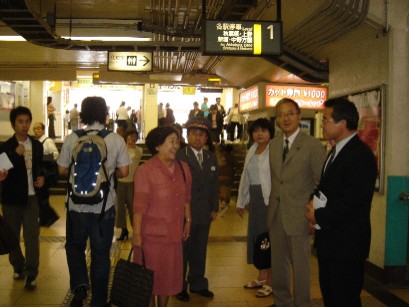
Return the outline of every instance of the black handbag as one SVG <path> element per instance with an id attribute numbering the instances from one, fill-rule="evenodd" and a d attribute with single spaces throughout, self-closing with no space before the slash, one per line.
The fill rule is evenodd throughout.
<path id="1" fill-rule="evenodd" d="M 111 303 L 120 307 L 128 307 L 132 306 L 139 307 L 148 307 L 151 299 L 153 285 L 154 273 L 153 271 L 146 268 L 145 263 L 144 251 L 142 249 L 142 265 L 131 261 L 131 256 L 133 252 L 132 248 L 127 260 L 121 259 L 117 262 L 114 273 L 113 282 L 111 290 Z"/>
<path id="2" fill-rule="evenodd" d="M 0 255 L 8 254 L 17 248 L 19 244 L 19 237 L 16 236 L 8 224 L 7 224 L 2 215 L 0 215 Z"/>
<path id="3" fill-rule="evenodd" d="M 268 269 L 271 268 L 271 248 L 270 243 L 269 236 L 268 232 L 266 232 L 261 234 L 254 238 L 254 246 L 253 263 L 256 268 L 260 270 L 264 269 Z"/>

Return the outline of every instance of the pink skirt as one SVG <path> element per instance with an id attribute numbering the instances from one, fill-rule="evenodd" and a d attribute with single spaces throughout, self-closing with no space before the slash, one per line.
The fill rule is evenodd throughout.
<path id="1" fill-rule="evenodd" d="M 175 295 L 182 291 L 183 283 L 183 259 L 182 242 L 174 243 L 157 243 L 144 241 L 143 246 L 146 267 L 154 271 L 154 281 L 152 295 L 170 296 Z M 135 250 L 135 256 L 134 261 L 141 264 L 141 254 L 139 250 Z"/>

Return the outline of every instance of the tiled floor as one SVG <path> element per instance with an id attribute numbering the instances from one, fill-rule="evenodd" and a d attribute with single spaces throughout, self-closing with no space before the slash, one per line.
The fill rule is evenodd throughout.
<path id="1" fill-rule="evenodd" d="M 213 299 L 205 299 L 194 294 L 190 295 L 191 299 L 189 303 L 182 303 L 173 298 L 170 299 L 169 306 L 173 307 L 194 306 L 227 306 L 231 307 L 252 306 L 269 306 L 272 302 L 272 298 L 255 298 L 255 290 L 247 290 L 243 288 L 244 284 L 256 277 L 256 270 L 251 266 L 246 264 L 246 248 L 245 239 L 247 223 L 246 218 L 242 219 L 236 214 L 234 208 L 231 207 L 212 225 L 207 260 L 207 275 L 209 279 L 210 289 L 216 294 Z M 12 268 L 9 264 L 7 256 L 0 256 L 0 306 L 66 306 L 71 297 L 68 290 L 69 277 L 64 246 L 65 230 L 64 196 L 52 196 L 51 203 L 58 211 L 61 217 L 51 228 L 41 228 L 40 255 L 40 273 L 37 280 L 38 284 L 37 289 L 31 292 L 24 290 L 24 281 L 13 281 L 12 276 Z M 318 276 L 316 258 L 311 256 L 312 273 L 311 278 L 312 282 L 311 295 L 313 306 L 323 306 L 318 283 Z M 399 304 L 390 305 L 386 302 L 381 302 L 364 290 L 362 294 L 363 306 L 377 307 L 384 306 L 409 306 L 404 302 L 398 300 Z M 122 258 L 126 258 L 130 249 L 130 241 L 121 244 L 117 243 L 113 244 L 118 248 L 118 253 Z M 393 289 L 392 293 L 409 303 L 409 289 Z"/>

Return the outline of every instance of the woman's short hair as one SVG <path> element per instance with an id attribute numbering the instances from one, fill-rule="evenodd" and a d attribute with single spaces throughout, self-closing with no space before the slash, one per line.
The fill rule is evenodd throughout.
<path id="1" fill-rule="evenodd" d="M 275 130 L 273 123 L 269 120 L 265 118 L 260 118 L 251 123 L 250 127 L 249 125 L 248 133 L 251 140 L 251 141 L 255 141 L 252 139 L 252 135 L 253 133 L 257 128 L 266 129 L 269 131 L 270 135 L 270 139 L 274 138 Z"/>
<path id="2" fill-rule="evenodd" d="M 82 101 L 81 108 L 80 117 L 83 124 L 90 125 L 96 122 L 101 124 L 105 124 L 107 119 L 108 111 L 106 103 L 104 98 L 96 96 L 87 97 Z"/>
<path id="3" fill-rule="evenodd" d="M 153 155 L 157 154 L 158 152 L 156 148 L 157 147 L 163 144 L 168 136 L 174 133 L 175 134 L 179 137 L 179 134 L 173 127 L 169 126 L 166 126 L 162 127 L 157 127 L 150 131 L 147 136 L 145 140 L 146 145 L 150 153 Z"/>
<path id="4" fill-rule="evenodd" d="M 135 134 L 137 139 L 138 139 L 138 134 L 137 130 L 133 128 L 131 128 L 127 129 L 124 133 L 123 137 L 124 137 L 125 142 L 127 141 L 127 137 L 131 135 Z"/>

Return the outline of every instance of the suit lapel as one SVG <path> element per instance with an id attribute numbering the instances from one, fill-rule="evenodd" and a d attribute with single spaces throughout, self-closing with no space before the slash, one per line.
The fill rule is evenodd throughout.
<path id="1" fill-rule="evenodd" d="M 275 137 L 271 142 L 270 153 L 273 153 L 271 154 L 270 155 L 270 162 L 273 167 L 272 168 L 276 170 L 280 170 L 282 166 L 282 158 L 283 150 L 282 141 L 282 137 Z"/>
<path id="2" fill-rule="evenodd" d="M 282 164 L 285 165 L 289 163 L 294 155 L 302 148 L 302 142 L 304 138 L 303 132 L 301 131 L 299 131 L 299 132 L 294 140 L 293 144 L 292 144 L 288 153 L 285 160 Z M 281 151 L 282 152 L 283 150 L 283 145 Z"/>
<path id="3" fill-rule="evenodd" d="M 348 155 L 350 150 L 355 146 L 358 141 L 359 143 L 359 139 L 358 135 L 355 135 L 351 140 L 350 139 L 336 156 L 331 164 L 325 174 L 326 175 L 334 170 L 338 168 L 338 166 L 343 163 L 342 162 Z M 324 166 L 325 168 L 325 166 L 327 162 L 325 162 Z M 327 157 L 326 161 L 327 161 L 329 157 Z"/>
<path id="4" fill-rule="evenodd" d="M 190 145 L 189 145 L 187 146 L 186 147 L 186 153 L 188 160 L 189 165 L 197 172 L 202 172 L 202 168 L 201 168 L 197 158 L 193 150 L 192 150 Z M 205 155 L 204 154 L 203 157 L 203 165 L 205 161 Z"/>

